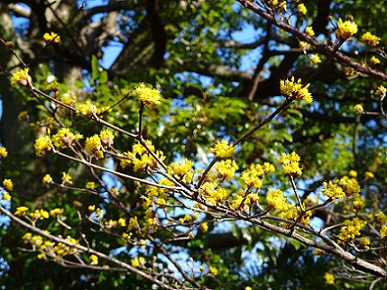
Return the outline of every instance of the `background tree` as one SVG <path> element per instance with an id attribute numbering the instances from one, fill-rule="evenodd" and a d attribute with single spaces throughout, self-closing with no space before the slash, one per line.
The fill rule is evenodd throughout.
<path id="1" fill-rule="evenodd" d="M 21 206 L 28 206 L 27 217 L 38 208 L 33 225 L 50 231 L 53 236 L 74 238 L 80 245 L 75 254 L 42 258 L 45 251 L 24 234 L 31 232 L 21 220 L 2 230 L 1 249 L 7 266 L 0 278 L 8 289 L 84 289 L 88 287 L 121 287 L 147 289 L 157 283 L 160 287 L 227 288 L 242 287 L 284 289 L 292 287 L 309 288 L 329 270 L 348 288 L 384 288 L 385 270 L 377 263 L 385 263 L 383 234 L 386 184 L 386 145 L 383 83 L 387 78 L 384 68 L 385 23 L 382 16 L 385 2 L 308 1 L 149 1 L 101 1 L 94 7 L 90 1 L 2 1 L 0 35 L 2 40 L 0 64 L 2 73 L 0 91 L 3 107 L 0 129 L 1 143 L 9 155 L 1 159 L 1 178 L 13 180 L 12 214 Z M 209 150 L 222 140 L 227 140 L 237 148 L 234 158 L 241 173 L 253 164 L 272 163 L 277 170 L 266 175 L 251 208 L 233 207 L 238 191 L 246 186 L 237 174 L 230 180 L 220 176 L 216 181 L 233 199 L 209 203 L 203 177 L 208 173 L 198 171 L 221 164 L 221 156 L 214 157 Z M 284 217 L 266 198 L 269 188 L 283 189 L 291 204 L 300 206 L 297 217 Z M 315 100 L 311 104 L 294 100 L 299 95 L 287 95 L 279 84 L 293 78 L 296 82 L 300 78 Z M 290 153 L 296 151 L 301 158 L 302 176 L 285 176 L 278 158 L 282 152 Z M 164 152 L 165 160 L 159 155 L 152 156 L 159 167 L 133 168 L 131 162 L 138 141 L 150 157 L 157 150 Z M 361 235 L 337 245 L 344 222 L 356 218 L 368 222 Z M 320 194 L 324 182 L 337 179 L 348 197 L 334 202 Z M 88 150 L 84 141 L 107 128 L 114 134 L 114 144 L 106 143 Z M 42 136 L 59 136 L 58 143 L 38 159 L 34 148 L 35 140 Z M 164 97 L 160 104 L 149 105 L 146 100 L 139 101 L 142 90 L 153 90 L 137 82 L 152 84 Z M 143 183 L 159 183 L 163 174 L 176 189 L 148 197 L 151 189 Z M 349 40 L 337 30 L 339 18 L 357 24 L 358 32 Z M 27 67 L 32 80 L 25 85 L 11 87 L 9 76 Z M 192 160 L 195 166 L 180 176 L 168 166 L 185 158 Z M 356 178 L 362 193 L 349 196 L 346 181 Z M 304 223 L 308 213 L 312 213 L 320 231 L 287 220 Z M 60 128 L 69 128 L 73 134 L 82 134 L 84 139 L 60 135 Z M 110 59 L 112 46 L 121 50 L 111 65 L 103 66 Z M 47 220 L 40 209 L 51 210 L 60 210 Z M 91 101 L 99 110 L 86 113 L 83 109 L 90 109 Z M 279 266 L 285 263 L 295 272 L 285 271 Z M 258 257 L 246 264 L 247 253 Z M 92 253 L 90 249 L 110 256 L 105 258 Z M 355 256 L 369 265 L 350 260 Z M 296 233 L 308 239 L 309 243 L 292 234 Z M 116 263 L 108 258 L 113 257 L 126 265 Z M 97 218 L 99 208 L 106 216 Z M 80 155 L 89 163 L 80 164 Z M 108 167 L 112 174 L 102 173 Z M 63 172 L 71 174 L 71 182 Z"/>

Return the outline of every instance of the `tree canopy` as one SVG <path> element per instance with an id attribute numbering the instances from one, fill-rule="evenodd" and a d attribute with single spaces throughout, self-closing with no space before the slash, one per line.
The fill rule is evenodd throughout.
<path id="1" fill-rule="evenodd" d="M 386 289 L 386 245 L 387 230 L 386 207 L 387 162 L 386 65 L 387 26 L 385 19 L 386 1 L 300 0 L 245 0 L 45 1 L 4 1 L 0 2 L 0 97 L 3 105 L 0 126 L 0 225 L 0 282 L 4 289 L 216 289 Z"/>

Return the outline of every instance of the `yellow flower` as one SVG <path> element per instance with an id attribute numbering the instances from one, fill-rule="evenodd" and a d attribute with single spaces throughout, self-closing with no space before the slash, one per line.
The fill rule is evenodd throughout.
<path id="1" fill-rule="evenodd" d="M 375 216 L 375 222 L 382 225 L 386 224 L 387 220 L 387 219 L 383 212 L 379 211 L 378 212 Z"/>
<path id="2" fill-rule="evenodd" d="M 91 155 L 94 155 L 97 159 L 102 158 L 104 157 L 103 152 L 103 148 L 100 137 L 98 135 L 94 135 L 91 137 L 86 138 L 85 145 L 85 151 Z"/>
<path id="3" fill-rule="evenodd" d="M 208 224 L 205 222 L 203 222 L 200 226 L 200 228 L 199 226 L 200 231 L 204 232 L 204 233 L 208 231 Z"/>
<path id="4" fill-rule="evenodd" d="M 141 257 L 137 257 L 139 258 L 133 258 L 131 261 L 132 268 L 133 267 L 139 267 L 139 266 L 143 267 L 145 264 L 145 258 Z"/>
<path id="5" fill-rule="evenodd" d="M 331 285 L 333 285 L 335 280 L 334 275 L 333 275 L 330 273 L 326 272 L 324 277 L 326 282 L 326 284 Z"/>
<path id="6" fill-rule="evenodd" d="M 355 218 L 351 220 L 345 220 L 342 224 L 339 235 L 338 234 L 338 239 L 342 241 L 349 241 L 355 239 L 356 236 L 360 236 L 361 235 L 360 231 L 366 223 L 366 222 L 363 221 L 356 217 L 357 218 Z M 387 230 L 386 233 L 387 235 Z"/>
<path id="7" fill-rule="evenodd" d="M 375 95 L 380 96 L 380 98 L 384 98 L 386 96 L 387 92 L 387 88 L 383 87 L 385 86 L 380 85 L 377 89 L 375 93 Z"/>
<path id="8" fill-rule="evenodd" d="M 234 160 L 226 159 L 228 160 L 223 160 L 219 162 L 216 166 L 216 171 L 217 169 L 218 173 L 224 180 L 229 181 L 234 176 L 235 172 L 238 168 L 238 166 Z"/>
<path id="9" fill-rule="evenodd" d="M 114 141 L 114 136 L 112 132 L 108 130 L 102 130 L 99 135 L 101 142 L 101 144 L 105 147 L 111 147 L 113 145 Z"/>
<path id="10" fill-rule="evenodd" d="M 50 214 L 52 217 L 56 217 L 63 213 L 63 209 L 58 208 L 54 208 L 56 209 L 50 210 Z"/>
<path id="11" fill-rule="evenodd" d="M 17 118 L 18 118 L 19 121 L 24 121 L 29 120 L 28 112 L 27 111 L 23 111 L 19 113 Z"/>
<path id="12" fill-rule="evenodd" d="M 356 178 L 357 176 L 357 172 L 354 170 L 350 170 L 348 174 L 351 178 L 352 177 Z"/>
<path id="13" fill-rule="evenodd" d="M 287 210 L 289 207 L 289 203 L 287 202 L 287 198 L 285 197 L 280 189 L 275 190 L 271 189 L 269 189 L 267 193 L 267 197 L 266 198 L 269 208 L 273 208 L 283 211 Z"/>
<path id="14" fill-rule="evenodd" d="M 367 171 L 366 170 L 365 175 L 367 178 L 372 178 L 370 179 L 374 178 L 374 174 L 371 172 Z"/>
<path id="15" fill-rule="evenodd" d="M 43 184 L 48 184 L 53 183 L 53 180 L 51 176 L 49 175 L 51 174 L 46 174 L 43 178 Z"/>
<path id="16" fill-rule="evenodd" d="M 380 230 L 380 235 L 382 239 L 386 237 L 387 235 L 387 226 L 385 225 L 383 225 Z"/>
<path id="17" fill-rule="evenodd" d="M 302 170 L 299 166 L 299 164 L 300 158 L 298 154 L 293 151 L 291 154 L 282 153 L 280 158 L 279 159 L 280 163 L 281 163 L 285 174 L 295 175 L 296 174 L 300 175 L 302 174 Z"/>
<path id="18" fill-rule="evenodd" d="M 175 175 L 181 178 L 187 174 L 192 168 L 193 164 L 194 164 L 193 161 L 189 160 L 185 158 L 182 162 L 175 162 L 169 165 L 167 169 L 169 174 L 171 175 Z"/>
<path id="19" fill-rule="evenodd" d="M 95 205 L 90 205 L 88 208 L 89 211 L 92 212 L 95 210 Z"/>
<path id="20" fill-rule="evenodd" d="M 45 33 L 43 36 L 43 38 L 47 44 L 52 43 L 52 42 L 59 43 L 60 41 L 60 36 L 57 34 L 53 32 L 49 32 L 51 33 Z"/>
<path id="21" fill-rule="evenodd" d="M 72 184 L 72 177 L 67 173 L 66 172 L 62 172 L 62 184 L 63 184 L 67 183 Z"/>
<path id="22" fill-rule="evenodd" d="M 26 69 L 20 70 L 14 73 L 11 78 L 11 85 L 13 86 L 17 86 L 24 87 L 31 86 L 31 78 L 28 74 L 29 70 L 27 67 Z"/>
<path id="23" fill-rule="evenodd" d="M 90 265 L 98 265 L 98 256 L 97 256 L 93 254 L 92 255 L 91 254 L 89 258 L 90 260 Z"/>
<path id="24" fill-rule="evenodd" d="M 311 26 L 307 26 L 309 27 L 306 27 L 305 32 L 308 36 L 313 37 L 315 36 L 315 32 L 314 32 L 312 27 Z"/>
<path id="25" fill-rule="evenodd" d="M 42 151 L 51 151 L 53 147 L 51 140 L 49 136 L 41 136 L 43 137 L 39 137 L 35 142 L 34 146 L 36 153 L 37 156 L 42 156 Z"/>
<path id="26" fill-rule="evenodd" d="M 335 32 L 337 36 L 344 40 L 348 39 L 349 38 L 353 35 L 357 33 L 358 29 L 357 25 L 352 21 L 348 20 L 348 21 L 343 22 L 341 18 L 338 21 L 338 26 Z"/>
<path id="27" fill-rule="evenodd" d="M 369 32 L 367 32 L 362 35 L 361 40 L 371 46 L 375 46 L 380 43 L 378 42 L 382 39 L 374 35 Z"/>
<path id="28" fill-rule="evenodd" d="M 68 105 L 72 106 L 77 100 L 77 97 L 74 95 L 69 93 L 65 93 L 64 95 L 60 97 L 60 101 L 65 104 Z"/>
<path id="29" fill-rule="evenodd" d="M 360 245 L 365 249 L 369 249 L 369 246 L 371 242 L 369 239 L 370 238 L 364 237 L 363 236 L 360 240 Z"/>
<path id="30" fill-rule="evenodd" d="M 93 190 L 95 187 L 95 183 L 93 182 L 87 182 L 85 188 L 86 186 L 86 190 L 87 189 Z"/>
<path id="31" fill-rule="evenodd" d="M 138 97 L 142 102 L 143 104 L 148 105 L 155 104 L 159 104 L 160 102 L 161 96 L 160 92 L 156 89 L 152 89 L 152 88 L 145 86 L 144 82 L 143 84 L 142 82 L 135 90 L 138 95 Z"/>
<path id="32" fill-rule="evenodd" d="M 329 183 L 325 182 L 323 182 L 324 189 L 321 190 L 321 192 L 327 196 L 333 199 L 336 199 L 341 198 L 345 196 L 345 194 L 341 186 L 338 185 L 337 182 L 333 183 L 332 181 L 329 181 Z"/>
<path id="33" fill-rule="evenodd" d="M 76 110 L 76 114 L 85 117 L 89 118 L 98 112 L 96 106 L 88 101 L 87 100 L 85 104 L 80 104 L 78 105 L 78 109 Z"/>
<path id="34" fill-rule="evenodd" d="M 75 141 L 83 138 L 84 137 L 80 134 L 73 134 L 70 130 L 69 128 L 61 128 L 58 132 L 58 133 L 52 136 L 52 142 L 54 145 L 55 146 L 59 148 L 66 148 L 69 146 L 73 146 Z"/>
<path id="35" fill-rule="evenodd" d="M 303 50 L 304 51 L 310 49 L 310 44 L 307 42 L 303 41 L 299 41 L 299 48 Z"/>
<path id="36" fill-rule="evenodd" d="M 298 14 L 303 15 L 305 15 L 307 11 L 307 10 L 304 4 L 302 3 L 297 6 L 297 10 Z"/>
<path id="37" fill-rule="evenodd" d="M 218 271 L 215 267 L 211 266 L 209 267 L 209 271 L 212 275 L 216 276 L 218 273 Z"/>
<path id="38" fill-rule="evenodd" d="M 22 206 L 21 206 L 17 208 L 14 214 L 17 216 L 24 216 L 27 211 L 28 211 L 28 207 Z"/>
<path id="39" fill-rule="evenodd" d="M 117 222 L 118 226 L 123 227 L 127 226 L 126 225 L 126 220 L 123 218 L 119 218 L 119 220 Z"/>
<path id="40" fill-rule="evenodd" d="M 312 64 L 316 64 L 321 63 L 321 59 L 320 58 L 317 54 L 312 54 L 314 55 L 310 55 L 309 59 Z"/>
<path id="41" fill-rule="evenodd" d="M 372 56 L 370 60 L 370 63 L 374 65 L 381 63 L 380 62 L 380 61 L 377 57 L 373 56 Z"/>
<path id="42" fill-rule="evenodd" d="M 351 196 L 360 193 L 361 188 L 358 182 L 355 178 L 350 178 L 346 176 L 343 176 L 338 182 L 339 185 L 342 186 L 344 193 L 345 191 L 346 196 Z"/>
<path id="43" fill-rule="evenodd" d="M 14 186 L 12 180 L 10 179 L 4 179 L 3 181 L 3 185 L 4 189 L 8 191 L 12 191 Z"/>
<path id="44" fill-rule="evenodd" d="M 214 153 L 217 157 L 223 158 L 227 158 L 232 156 L 235 151 L 235 147 L 234 149 L 233 145 L 228 145 L 228 143 L 226 140 L 222 140 L 222 141 L 217 143 L 214 147 L 210 149 L 210 152 Z"/>
<path id="45" fill-rule="evenodd" d="M 300 79 L 299 78 L 297 82 L 294 81 L 294 77 L 292 77 L 291 80 L 285 79 L 287 80 L 281 80 L 280 83 L 280 89 L 283 94 L 289 97 L 294 97 L 298 99 L 299 100 L 303 100 L 308 103 L 311 103 L 313 99 L 312 100 L 312 95 L 310 94 L 308 90 L 309 84 L 305 86 L 303 86 Z"/>
<path id="46" fill-rule="evenodd" d="M 354 106 L 354 109 L 355 113 L 360 115 L 360 114 L 364 113 L 364 109 L 362 105 L 360 104 L 358 104 Z"/>
<path id="47" fill-rule="evenodd" d="M 3 200 L 10 201 L 11 200 L 11 196 L 6 192 L 3 192 L 1 199 Z"/>
<path id="48" fill-rule="evenodd" d="M 8 153 L 6 148 L 2 146 L 0 148 L 0 157 L 3 157 L 4 158 L 8 156 Z"/>

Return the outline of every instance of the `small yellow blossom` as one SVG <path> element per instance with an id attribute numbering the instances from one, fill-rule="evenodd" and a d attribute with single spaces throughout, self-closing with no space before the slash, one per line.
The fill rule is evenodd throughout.
<path id="1" fill-rule="evenodd" d="M 320 57 L 316 54 L 311 54 L 313 55 L 310 55 L 309 59 L 312 65 L 313 64 L 317 64 L 321 63 L 321 61 Z"/>
<path id="2" fill-rule="evenodd" d="M 360 246 L 361 246 L 365 249 L 369 249 L 369 246 L 371 243 L 370 239 L 366 237 L 362 237 L 360 240 Z"/>
<path id="3" fill-rule="evenodd" d="M 367 178 L 372 178 L 370 179 L 374 178 L 374 174 L 371 172 L 367 171 L 366 170 L 365 175 Z"/>
<path id="4" fill-rule="evenodd" d="M 361 40 L 371 46 L 375 46 L 378 45 L 381 38 L 378 37 L 374 35 L 369 32 L 367 32 L 362 35 Z"/>
<path id="5" fill-rule="evenodd" d="M 86 138 L 85 145 L 85 151 L 91 155 L 93 155 L 98 159 L 103 158 L 104 156 L 103 152 L 103 148 L 100 137 L 98 135 L 94 135 L 91 137 Z"/>
<path id="6" fill-rule="evenodd" d="M 335 280 L 334 275 L 330 273 L 326 272 L 324 277 L 326 282 L 326 284 L 331 285 L 333 285 Z"/>
<path id="7" fill-rule="evenodd" d="M 22 206 L 21 206 L 17 208 L 14 214 L 17 216 L 24 216 L 27 211 L 28 211 L 28 207 Z"/>
<path id="8" fill-rule="evenodd" d="M 341 186 L 338 185 L 336 181 L 335 183 L 331 181 L 327 182 L 323 182 L 324 190 L 323 188 L 321 192 L 328 197 L 335 199 L 341 198 L 345 196 L 345 194 Z"/>
<path id="9" fill-rule="evenodd" d="M 305 15 L 307 12 L 307 10 L 304 4 L 302 3 L 297 6 L 297 10 L 298 14 L 303 15 Z"/>
<path id="10" fill-rule="evenodd" d="M 310 44 L 308 42 L 304 41 L 299 41 L 299 48 L 303 50 L 304 51 L 309 50 L 310 48 Z"/>
<path id="11" fill-rule="evenodd" d="M 32 237 L 32 233 L 27 233 L 23 235 L 22 240 L 25 240 L 26 242 L 30 240 Z"/>
<path id="12" fill-rule="evenodd" d="M 89 118 L 95 114 L 97 113 L 97 109 L 95 105 L 88 101 L 87 100 L 85 104 L 79 104 L 77 109 L 76 112 L 77 115 L 80 115 L 84 117 Z"/>
<path id="13" fill-rule="evenodd" d="M 313 37 L 315 36 L 315 32 L 314 32 L 312 27 L 310 26 L 309 26 L 305 28 L 305 32 L 308 36 Z"/>
<path id="14" fill-rule="evenodd" d="M 289 97 L 294 97 L 298 99 L 299 100 L 303 100 L 308 103 L 311 103 L 313 99 L 311 94 L 310 94 L 308 90 L 309 84 L 305 86 L 303 86 L 300 79 L 299 78 L 297 82 L 294 81 L 294 77 L 292 77 L 291 80 L 285 79 L 287 80 L 281 80 L 280 83 L 280 89 L 283 94 Z"/>
<path id="15" fill-rule="evenodd" d="M 287 198 L 285 197 L 280 189 L 275 190 L 271 189 L 269 189 L 267 193 L 267 197 L 266 198 L 269 208 L 273 208 L 277 209 L 281 211 L 287 210 L 289 207 L 289 203 L 287 202 Z"/>
<path id="16" fill-rule="evenodd" d="M 204 232 L 204 233 L 208 231 L 208 224 L 205 222 L 203 222 L 200 226 L 200 228 L 199 226 L 200 231 Z"/>
<path id="17" fill-rule="evenodd" d="M 95 210 L 95 205 L 90 205 L 88 208 L 89 211 L 92 212 Z"/>
<path id="18" fill-rule="evenodd" d="M 74 95 L 69 93 L 65 93 L 64 95 L 60 97 L 60 101 L 65 104 L 71 106 L 77 101 L 77 97 Z"/>
<path id="19" fill-rule="evenodd" d="M 3 157 L 4 158 L 8 156 L 8 153 L 6 148 L 2 146 L 0 148 L 0 157 Z"/>
<path id="20" fill-rule="evenodd" d="M 31 86 L 31 78 L 28 73 L 29 71 L 29 69 L 27 67 L 26 69 L 20 70 L 14 73 L 11 78 L 11 85 L 13 86 L 17 86 L 24 87 Z"/>
<path id="21" fill-rule="evenodd" d="M 66 148 L 69 146 L 73 146 L 75 141 L 83 138 L 84 137 L 80 134 L 75 134 L 71 132 L 69 128 L 61 128 L 58 132 L 58 133 L 52 136 L 52 142 L 56 147 L 61 148 Z"/>
<path id="22" fill-rule="evenodd" d="M 10 201 L 11 200 L 11 196 L 6 192 L 3 192 L 2 195 L 1 199 L 3 200 Z"/>
<path id="23" fill-rule="evenodd" d="M 230 181 L 233 176 L 234 176 L 235 172 L 238 168 L 238 166 L 234 160 L 226 159 L 228 160 L 223 160 L 219 162 L 216 166 L 216 169 L 220 177 L 227 181 Z"/>
<path id="24" fill-rule="evenodd" d="M 14 186 L 14 185 L 11 179 L 4 179 L 3 181 L 3 185 L 4 189 L 8 191 L 12 191 Z"/>
<path id="25" fill-rule="evenodd" d="M 67 184 L 72 184 L 72 178 L 68 173 L 64 172 L 62 172 L 62 184 L 69 183 Z"/>
<path id="26" fill-rule="evenodd" d="M 342 39 L 345 40 L 349 38 L 353 35 L 357 33 L 358 29 L 357 25 L 352 21 L 348 20 L 343 22 L 341 18 L 338 21 L 337 28 L 335 31 L 336 35 Z"/>
<path id="27" fill-rule="evenodd" d="M 366 222 L 363 221 L 356 217 L 351 220 L 345 220 L 342 224 L 339 235 L 338 234 L 338 239 L 342 241 L 349 241 L 355 239 L 356 236 L 360 236 L 361 235 L 360 231 L 366 223 Z"/>
<path id="28" fill-rule="evenodd" d="M 378 212 L 375 216 L 375 222 L 382 225 L 386 224 L 387 220 L 387 219 L 384 213 L 380 211 L 378 211 Z"/>
<path id="29" fill-rule="evenodd" d="M 52 42 L 59 43 L 60 41 L 60 36 L 57 34 L 53 32 L 49 32 L 51 33 L 45 33 L 43 36 L 43 38 L 47 44 L 52 43 Z"/>
<path id="30" fill-rule="evenodd" d="M 49 175 L 51 174 L 46 174 L 43 178 L 43 184 L 48 184 L 53 183 L 53 180 L 51 176 Z"/>
<path id="31" fill-rule="evenodd" d="M 321 256 L 324 252 L 324 251 L 318 248 L 315 248 L 314 252 L 314 256 L 317 256 L 315 257 L 320 258 Z"/>
<path id="32" fill-rule="evenodd" d="M 380 230 L 380 235 L 383 240 L 387 235 L 387 227 L 386 225 L 382 225 L 381 229 Z"/>
<path id="33" fill-rule="evenodd" d="M 354 170 L 350 170 L 348 174 L 351 178 L 352 177 L 356 178 L 357 176 L 357 172 Z"/>
<path id="34" fill-rule="evenodd" d="M 252 290 L 252 287 L 248 286 L 246 286 L 244 290 Z"/>
<path id="35" fill-rule="evenodd" d="M 364 109 L 362 105 L 360 104 L 358 104 L 354 106 L 354 109 L 355 113 L 360 115 L 360 114 L 364 113 Z"/>
<path id="36" fill-rule="evenodd" d="M 34 145 L 35 151 L 37 156 L 42 156 L 42 152 L 45 151 L 51 151 L 53 147 L 51 140 L 49 136 L 43 136 L 41 137 L 40 137 L 36 140 Z"/>
<path id="37" fill-rule="evenodd" d="M 192 168 L 193 164 L 194 164 L 193 161 L 189 160 L 185 158 L 183 161 L 179 162 L 175 162 L 169 165 L 167 169 L 169 174 L 172 175 L 174 175 L 180 178 L 184 177 Z"/>
<path id="38" fill-rule="evenodd" d="M 380 98 L 384 98 L 386 96 L 387 92 L 387 88 L 383 87 L 385 86 L 380 85 L 377 89 L 375 93 L 375 95 L 380 96 Z"/>
<path id="39" fill-rule="evenodd" d="M 298 154 L 293 151 L 291 154 L 282 153 L 280 158 L 279 159 L 280 163 L 282 164 L 283 170 L 285 174 L 295 175 L 296 174 L 300 175 L 302 174 L 302 170 L 299 166 L 299 164 L 300 158 Z"/>
<path id="40" fill-rule="evenodd" d="M 376 65 L 380 63 L 380 61 L 377 57 L 373 56 L 372 56 L 370 60 L 370 63 L 374 65 Z"/>
<path id="41" fill-rule="evenodd" d="M 355 178 L 350 178 L 347 176 L 343 176 L 338 182 L 338 183 L 343 189 L 347 197 L 358 194 L 361 190 L 360 186 L 358 182 Z"/>
<path id="42" fill-rule="evenodd" d="M 160 92 L 156 89 L 151 89 L 153 88 L 148 87 L 143 83 L 141 83 L 135 90 L 138 95 L 138 97 L 142 102 L 142 103 L 146 105 L 159 104 L 160 102 L 161 96 Z"/>
<path id="43" fill-rule="evenodd" d="M 114 136 L 112 132 L 108 130 L 102 130 L 99 135 L 101 142 L 101 143 L 103 146 L 108 148 L 112 146 L 114 142 Z"/>
<path id="44" fill-rule="evenodd" d="M 23 111 L 19 113 L 17 118 L 18 118 L 19 121 L 25 121 L 29 120 L 28 112 L 27 111 Z"/>
<path id="45" fill-rule="evenodd" d="M 95 187 L 95 183 L 93 182 L 87 182 L 85 188 L 86 186 L 86 190 L 87 189 L 93 190 Z"/>
<path id="46" fill-rule="evenodd" d="M 37 246 L 39 246 L 43 244 L 43 240 L 42 236 L 34 236 L 30 239 L 32 240 L 30 241 L 32 245 Z"/>
<path id="47" fill-rule="evenodd" d="M 234 149 L 233 145 L 228 145 L 228 143 L 226 140 L 222 140 L 222 141 L 217 143 L 214 147 L 210 149 L 210 152 L 214 153 L 217 157 L 224 158 L 228 158 L 232 156 L 235 151 L 235 147 Z"/>
<path id="48" fill-rule="evenodd" d="M 144 257 L 139 257 L 137 258 L 133 258 L 131 261 L 132 268 L 133 267 L 140 267 L 138 266 L 144 267 L 144 266 L 146 262 Z"/>
<path id="49" fill-rule="evenodd" d="M 63 213 L 63 209 L 58 208 L 54 208 L 56 209 L 50 210 L 50 216 L 55 217 L 56 217 Z"/>
<path id="50" fill-rule="evenodd" d="M 119 218 L 119 220 L 117 222 L 118 226 L 123 227 L 127 226 L 126 225 L 126 220 L 123 218 Z"/>
<path id="51" fill-rule="evenodd" d="M 211 266 L 209 268 L 209 273 L 210 273 L 215 276 L 218 274 L 218 271 L 215 267 Z"/>
<path id="52" fill-rule="evenodd" d="M 93 254 L 92 255 L 91 254 L 89 258 L 90 260 L 90 265 L 98 265 L 98 256 L 97 256 Z"/>

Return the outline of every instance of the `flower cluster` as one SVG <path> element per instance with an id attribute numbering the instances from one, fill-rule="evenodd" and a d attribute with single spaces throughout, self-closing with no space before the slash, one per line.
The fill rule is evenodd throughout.
<path id="1" fill-rule="evenodd" d="M 5 158 L 8 156 L 8 152 L 6 148 L 2 146 L 0 146 L 0 157 Z"/>
<path id="2" fill-rule="evenodd" d="M 354 240 L 356 236 L 360 236 L 361 235 L 360 231 L 364 226 L 367 223 L 363 221 L 356 217 L 351 220 L 346 220 L 344 221 L 339 233 L 338 238 L 341 241 L 349 241 Z"/>
<path id="3" fill-rule="evenodd" d="M 380 38 L 374 35 L 369 32 L 367 32 L 362 35 L 361 40 L 371 46 L 375 46 L 379 44 Z"/>
<path id="4" fill-rule="evenodd" d="M 210 152 L 214 153 L 217 157 L 223 158 L 227 158 L 231 157 L 234 153 L 235 151 L 235 147 L 234 149 L 233 145 L 229 145 L 227 141 L 226 140 L 222 140 L 222 141 L 217 143 L 214 147 L 210 149 Z"/>
<path id="5" fill-rule="evenodd" d="M 298 14 L 303 15 L 305 15 L 307 12 L 307 10 L 304 4 L 302 3 L 297 6 L 297 10 Z"/>
<path id="6" fill-rule="evenodd" d="M 243 171 L 241 175 L 241 179 L 246 183 L 249 188 L 255 187 L 260 188 L 262 185 L 262 181 L 261 176 L 266 175 L 264 174 L 269 174 L 275 171 L 275 169 L 273 165 L 267 162 L 266 161 L 263 165 L 255 164 L 251 164 L 249 168 Z"/>
<path id="7" fill-rule="evenodd" d="M 43 36 L 43 38 L 47 44 L 55 42 L 55 43 L 59 43 L 60 41 L 60 36 L 57 34 L 53 32 L 49 32 L 51 33 L 45 33 Z"/>
<path id="8" fill-rule="evenodd" d="M 64 149 L 70 146 L 74 146 L 74 142 L 84 137 L 80 134 L 75 134 L 71 132 L 69 128 L 61 128 L 56 134 L 52 136 L 52 142 L 55 147 Z"/>
<path id="9" fill-rule="evenodd" d="M 279 159 L 280 163 L 282 164 L 283 170 L 285 174 L 293 175 L 297 174 L 300 175 L 302 174 L 302 170 L 299 166 L 299 164 L 300 158 L 298 154 L 293 151 L 291 154 L 282 153 L 280 158 Z"/>
<path id="10" fill-rule="evenodd" d="M 146 105 L 159 104 L 160 102 L 161 96 L 160 92 L 156 89 L 151 89 L 153 88 L 148 87 L 143 83 L 141 83 L 135 90 L 135 91 L 137 94 L 142 103 Z"/>
<path id="11" fill-rule="evenodd" d="M 30 69 L 26 68 L 18 71 L 13 74 L 11 78 L 11 85 L 13 86 L 17 86 L 24 87 L 31 86 L 31 78 L 28 73 Z"/>
<path id="12" fill-rule="evenodd" d="M 288 97 L 295 98 L 299 100 L 303 100 L 307 103 L 311 103 L 313 101 L 313 97 L 312 96 L 308 90 L 309 84 L 305 86 L 303 86 L 300 79 L 299 78 L 297 82 L 294 81 L 294 77 L 292 77 L 291 80 L 285 79 L 287 80 L 281 80 L 280 83 L 280 89 L 283 94 Z"/>
<path id="13" fill-rule="evenodd" d="M 337 25 L 337 29 L 335 30 L 335 34 L 343 40 L 345 40 L 349 38 L 353 35 L 357 33 L 358 29 L 357 25 L 352 21 L 348 20 L 343 22 L 341 18 L 338 21 Z"/>

